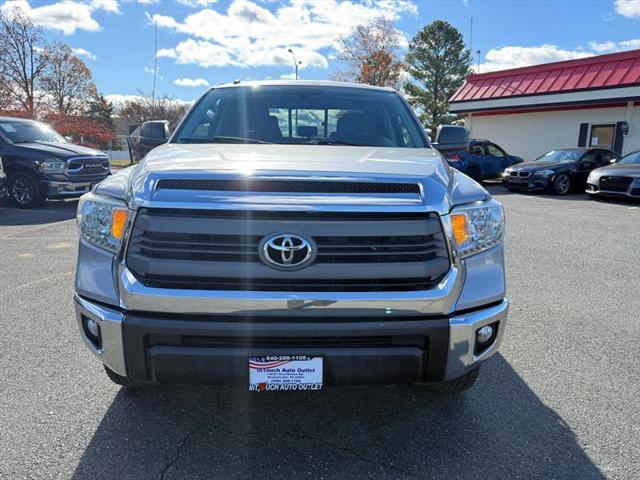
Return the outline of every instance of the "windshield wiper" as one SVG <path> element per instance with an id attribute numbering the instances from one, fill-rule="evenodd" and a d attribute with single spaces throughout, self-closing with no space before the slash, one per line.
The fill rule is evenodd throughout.
<path id="1" fill-rule="evenodd" d="M 188 143 L 192 144 L 207 143 L 217 143 L 240 144 L 270 144 L 273 142 L 269 142 L 255 139 L 241 137 L 223 136 L 216 136 L 211 138 L 181 138 L 177 141 L 180 143 Z"/>
<path id="2" fill-rule="evenodd" d="M 319 141 L 315 143 L 318 145 L 335 145 L 354 146 L 369 146 L 369 145 L 358 143 L 350 142 L 342 140 L 322 140 L 324 141 Z"/>

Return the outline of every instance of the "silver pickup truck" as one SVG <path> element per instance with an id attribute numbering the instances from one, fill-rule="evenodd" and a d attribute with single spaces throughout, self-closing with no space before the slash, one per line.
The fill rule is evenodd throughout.
<path id="1" fill-rule="evenodd" d="M 502 206 L 482 186 L 447 165 L 440 153 L 432 147 L 412 109 L 391 89 L 332 82 L 264 82 L 226 84 L 210 89 L 194 105 L 166 144 L 151 151 L 141 163 L 109 177 L 80 200 L 77 216 L 80 240 L 75 289 L 75 307 L 82 340 L 104 365 L 111 380 L 127 386 L 179 383 L 242 385 L 253 391 L 288 390 L 319 390 L 325 385 L 416 384 L 451 393 L 470 387 L 478 376 L 480 363 L 497 351 L 507 320 L 503 250 L 504 219 Z"/>

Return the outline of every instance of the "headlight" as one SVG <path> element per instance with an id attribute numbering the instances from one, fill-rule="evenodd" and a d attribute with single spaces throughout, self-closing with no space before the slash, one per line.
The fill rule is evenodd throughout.
<path id="1" fill-rule="evenodd" d="M 114 252 L 119 251 L 126 228 L 129 211 L 125 203 L 114 199 L 97 195 L 93 193 L 88 193 L 80 198 L 77 213 L 77 220 L 80 236 L 87 241 L 101 248 Z"/>
<path id="2" fill-rule="evenodd" d="M 540 170 L 535 172 L 534 171 L 534 176 L 549 176 L 554 174 L 555 172 L 551 170 Z"/>
<path id="3" fill-rule="evenodd" d="M 64 161 L 56 160 L 46 160 L 40 164 L 40 168 L 43 173 L 51 173 L 49 174 L 58 173 L 64 173 L 65 163 Z"/>
<path id="4" fill-rule="evenodd" d="M 452 211 L 451 220 L 455 240 L 459 254 L 464 258 L 479 253 L 496 245 L 501 241 L 504 231 L 504 212 L 500 203 L 493 199 L 488 201 L 461 207 L 457 207 Z"/>

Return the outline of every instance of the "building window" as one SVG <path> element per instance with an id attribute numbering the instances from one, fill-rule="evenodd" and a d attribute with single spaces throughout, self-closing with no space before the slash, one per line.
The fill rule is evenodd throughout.
<path id="1" fill-rule="evenodd" d="M 615 131 L 616 127 L 615 124 L 608 124 L 606 125 L 592 125 L 591 128 L 590 138 L 588 146 L 593 147 L 597 147 L 604 148 L 612 150 L 614 147 Z"/>

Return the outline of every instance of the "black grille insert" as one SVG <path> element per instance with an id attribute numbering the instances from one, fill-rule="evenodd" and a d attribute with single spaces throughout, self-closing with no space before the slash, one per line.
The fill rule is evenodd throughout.
<path id="1" fill-rule="evenodd" d="M 630 185 L 633 180 L 633 177 L 607 176 L 602 176 L 600 179 L 600 189 L 605 190 L 620 192 L 626 192 Z"/>
<path id="2" fill-rule="evenodd" d="M 345 194 L 420 194 L 419 184 L 407 183 L 361 182 L 341 181 L 277 180 L 251 179 L 244 180 L 233 179 L 160 179 L 157 184 L 156 189 L 228 191 L 274 193 L 322 193 Z"/>
<path id="3" fill-rule="evenodd" d="M 205 214 L 193 211 L 141 209 L 136 216 L 127 250 L 126 265 L 140 282 L 149 287 L 197 290 L 276 291 L 310 292 L 407 291 L 432 289 L 444 276 L 450 268 L 449 254 L 439 218 L 434 214 L 383 214 L 379 217 L 349 213 L 309 213 L 302 217 L 300 212 L 278 212 L 242 214 L 228 211 L 223 212 L 209 211 Z M 270 235 L 288 231 L 305 235 L 315 244 L 315 260 L 308 267 L 295 271 L 277 271 L 263 262 L 259 255 L 261 241 Z"/>

